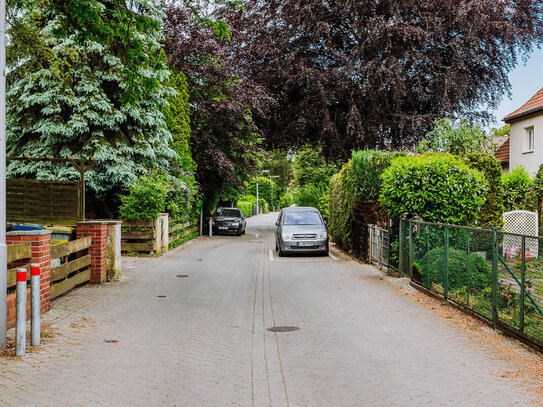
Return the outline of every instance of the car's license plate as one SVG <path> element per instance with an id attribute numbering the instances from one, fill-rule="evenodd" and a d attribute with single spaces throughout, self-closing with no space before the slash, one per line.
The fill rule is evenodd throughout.
<path id="1" fill-rule="evenodd" d="M 228 230 L 228 227 L 224 226 L 219 226 L 218 229 L 223 230 Z"/>
<path id="2" fill-rule="evenodd" d="M 297 242 L 297 246 L 305 246 L 303 247 L 313 246 L 313 242 Z"/>

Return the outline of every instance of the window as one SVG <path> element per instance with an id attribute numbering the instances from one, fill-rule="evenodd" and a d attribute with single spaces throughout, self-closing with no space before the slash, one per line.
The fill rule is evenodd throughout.
<path id="1" fill-rule="evenodd" d="M 284 216 L 284 220 L 283 225 L 321 225 L 322 221 L 319 214 L 317 212 L 309 211 L 288 211 L 290 212 L 285 212 Z"/>
<path id="2" fill-rule="evenodd" d="M 530 153 L 534 151 L 534 129 L 535 128 L 531 127 L 529 128 L 525 128 L 524 153 Z"/>

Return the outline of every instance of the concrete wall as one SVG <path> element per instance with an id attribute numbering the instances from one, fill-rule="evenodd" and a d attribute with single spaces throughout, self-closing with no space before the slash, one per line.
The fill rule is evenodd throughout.
<path id="1" fill-rule="evenodd" d="M 540 165 L 543 164 L 543 114 L 540 113 L 534 116 L 515 121 L 510 124 L 510 159 L 509 166 L 511 170 L 522 164 L 532 176 L 538 171 Z M 532 127 L 534 130 L 534 148 L 533 152 L 527 152 L 526 139 L 526 129 Z"/>

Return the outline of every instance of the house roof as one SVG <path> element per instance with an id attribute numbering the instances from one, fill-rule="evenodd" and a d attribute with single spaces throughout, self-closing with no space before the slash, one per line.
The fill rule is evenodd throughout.
<path id="1" fill-rule="evenodd" d="M 503 120 L 507 123 L 527 115 L 541 111 L 543 111 L 543 87 L 527 102 L 521 107 L 515 111 L 505 117 Z"/>
<path id="2" fill-rule="evenodd" d="M 507 138 L 505 139 L 507 140 L 503 141 L 494 154 L 496 158 L 500 163 L 505 164 L 509 162 L 510 139 L 508 136 L 503 136 Z"/>

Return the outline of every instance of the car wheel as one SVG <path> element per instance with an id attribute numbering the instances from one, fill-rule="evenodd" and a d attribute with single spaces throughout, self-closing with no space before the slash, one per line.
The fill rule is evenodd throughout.
<path id="1" fill-rule="evenodd" d="M 283 252 L 279 246 L 278 251 L 278 256 L 280 257 L 284 257 L 285 255 L 284 250 Z"/>

